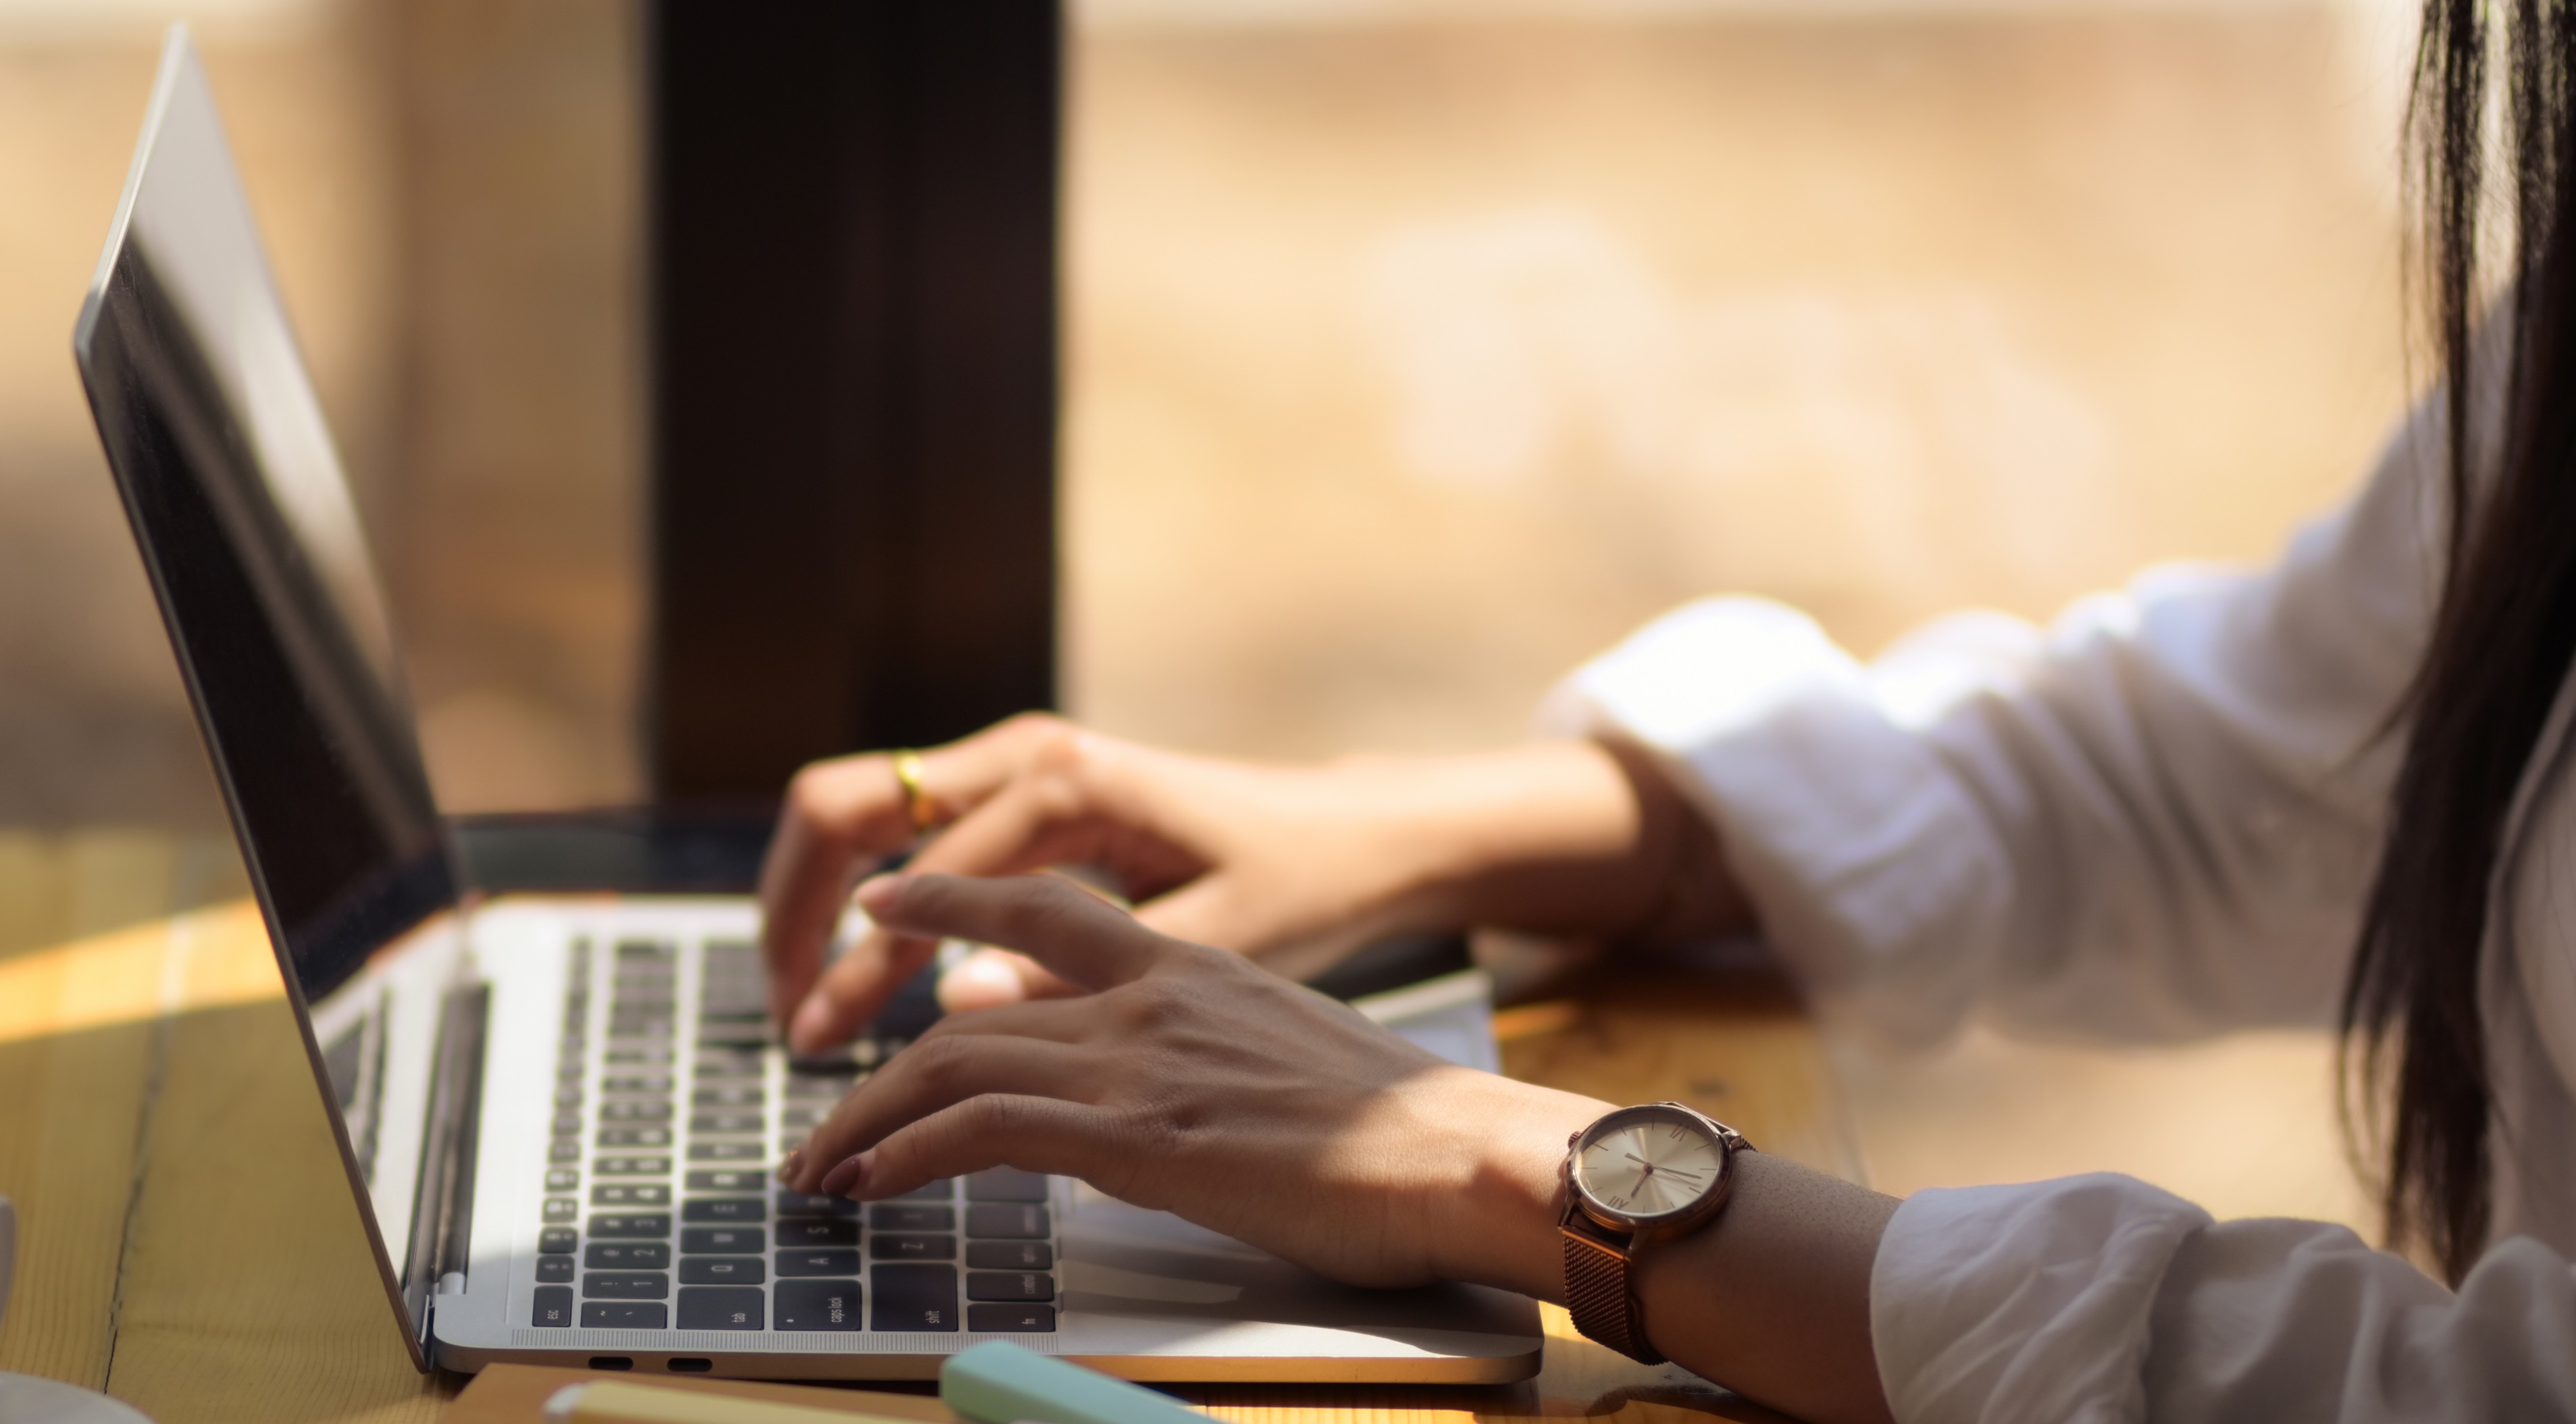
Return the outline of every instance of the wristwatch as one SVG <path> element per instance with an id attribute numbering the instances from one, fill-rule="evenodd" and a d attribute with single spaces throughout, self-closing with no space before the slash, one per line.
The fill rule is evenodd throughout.
<path id="1" fill-rule="evenodd" d="M 1720 1213 L 1733 1187 L 1733 1154 L 1753 1149 L 1737 1130 L 1676 1102 L 1665 1102 L 1614 1110 L 1572 1136 L 1561 1170 L 1566 1199 L 1561 1218 L 1567 1305 L 1574 1323 L 1585 1336 L 1646 1364 L 1666 1362 L 1646 1338 L 1629 1270 L 1640 1249 L 1696 1230 Z"/>

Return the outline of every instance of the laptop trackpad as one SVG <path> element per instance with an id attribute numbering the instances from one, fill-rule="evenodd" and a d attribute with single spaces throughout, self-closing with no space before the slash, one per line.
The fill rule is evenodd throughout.
<path id="1" fill-rule="evenodd" d="M 1062 1233 L 1061 1291 L 1068 1330 L 1089 1338 L 1066 1340 L 1068 1352 L 1228 1354 L 1244 1350 L 1246 1332 L 1316 1331 L 1311 1347 L 1320 1354 L 1518 1355 L 1529 1350 L 1539 1329 L 1533 1305 L 1518 1294 L 1448 1283 L 1400 1291 L 1343 1286 L 1279 1258 L 1171 1215 L 1122 1203 L 1080 1183 L 1068 1183 L 1070 1201 Z M 1261 1353 L 1278 1353 L 1290 1340 L 1275 1337 Z"/>

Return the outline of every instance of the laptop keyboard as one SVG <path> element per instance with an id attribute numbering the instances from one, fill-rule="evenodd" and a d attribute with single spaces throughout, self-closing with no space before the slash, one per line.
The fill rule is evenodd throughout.
<path id="1" fill-rule="evenodd" d="M 541 1214 L 532 1325 L 632 1330 L 1035 1333 L 1056 1329 L 1055 1241 L 1046 1177 L 1003 1168 L 931 1184 L 896 1200 L 869 1204 L 781 1190 L 773 1165 L 900 1041 L 863 1039 L 829 1062 L 789 1061 L 770 1038 L 762 967 L 753 944 L 718 940 L 688 947 L 655 940 L 622 940 L 596 962 L 588 941 L 572 948 Z M 681 986 L 694 976 L 698 993 L 685 1002 Z"/>

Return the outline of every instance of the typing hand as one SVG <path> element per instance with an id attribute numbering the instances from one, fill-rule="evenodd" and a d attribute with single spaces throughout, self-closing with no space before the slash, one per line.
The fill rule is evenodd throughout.
<path id="1" fill-rule="evenodd" d="M 1114 877 L 1145 925 L 1173 937 L 1257 956 L 1278 973 L 1301 978 L 1377 935 L 1476 924 L 1616 938 L 1661 914 L 1666 932 L 1704 932 L 1744 918 L 1708 832 L 1640 755 L 1586 742 L 1543 743 L 1484 755 L 1418 759 L 1354 758 L 1312 767 L 1264 766 L 1160 752 L 1033 714 L 921 755 L 919 777 L 931 822 L 942 827 L 910 863 L 915 872 L 999 876 L 1069 865 L 1093 865 Z M 930 954 L 936 941 L 877 928 L 825 970 L 822 951 L 857 875 L 918 838 L 913 805 L 887 754 L 817 762 L 796 776 L 761 882 L 772 1007 L 797 1051 L 815 1052 L 858 1032 Z M 1025 957 L 993 949 L 949 971 L 940 998 L 953 1011 L 1070 992 L 1058 977 Z"/>
<path id="2" fill-rule="evenodd" d="M 1557 1291 L 1560 1255 L 1551 1206 L 1566 1138 L 1608 1105 L 1449 1065 L 1342 1006 L 1223 952 L 1171 938 L 1060 881 L 1037 876 L 978 881 L 940 874 L 875 879 L 860 889 L 861 906 L 895 932 L 922 937 L 957 936 L 1018 949 L 1084 993 L 952 1015 L 852 1091 L 783 1172 L 795 1189 L 881 1199 L 938 1179 L 998 1165 L 1077 1177 L 1124 1201 L 1177 1214 L 1349 1283 L 1388 1286 L 1446 1278 L 1480 1280 L 1542 1295 Z"/>

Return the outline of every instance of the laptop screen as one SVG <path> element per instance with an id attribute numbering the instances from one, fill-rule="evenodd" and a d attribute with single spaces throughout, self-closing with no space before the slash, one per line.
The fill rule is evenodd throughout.
<path id="1" fill-rule="evenodd" d="M 107 245 L 73 335 L 93 412 L 275 945 L 286 986 L 389 1289 L 416 1351 L 433 1270 L 422 1211 L 440 1204 L 424 1142 L 458 941 L 451 915 L 460 884 L 413 730 L 381 593 L 342 470 L 277 294 L 210 92 L 183 27 L 174 27 Z"/>
<path id="2" fill-rule="evenodd" d="M 357 971 L 377 947 L 454 900 L 457 882 L 407 709 L 382 599 L 340 465 L 281 306 L 208 89 L 183 37 L 173 38 L 109 242 L 76 329 L 75 350 L 102 436 L 260 896 L 304 1001 L 319 1002 Z"/>

